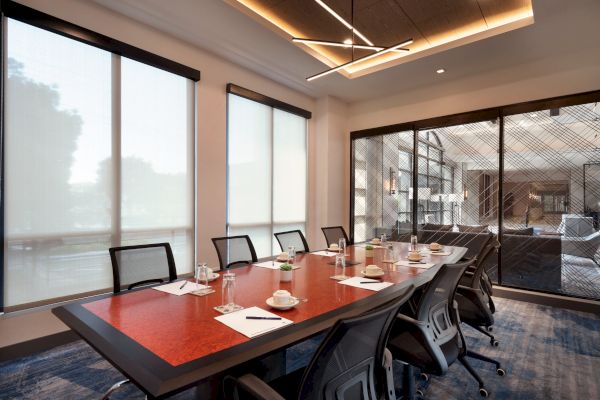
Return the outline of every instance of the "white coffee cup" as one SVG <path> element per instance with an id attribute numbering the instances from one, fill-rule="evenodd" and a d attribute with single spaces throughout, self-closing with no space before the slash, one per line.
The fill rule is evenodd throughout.
<path id="1" fill-rule="evenodd" d="M 329 248 L 332 249 L 336 250 L 339 249 L 339 248 L 338 244 L 332 243 L 334 244 L 330 244 Z"/>
<path id="2" fill-rule="evenodd" d="M 368 265 L 365 267 L 365 271 L 366 275 L 377 275 L 381 273 L 382 271 L 382 269 L 376 265 Z"/>
<path id="3" fill-rule="evenodd" d="M 381 239 L 377 238 L 373 238 L 371 241 L 371 243 L 375 244 L 379 244 L 381 243 Z"/>
<path id="4" fill-rule="evenodd" d="M 277 258 L 280 260 L 288 260 L 289 256 L 290 255 L 286 252 L 281 252 Z"/>
<path id="5" fill-rule="evenodd" d="M 278 290 L 273 293 L 273 303 L 276 305 L 286 305 L 290 303 L 291 301 L 291 294 L 289 291 L 285 290 Z"/>
<path id="6" fill-rule="evenodd" d="M 412 251 L 408 253 L 408 259 L 412 261 L 420 261 L 422 257 L 418 251 Z"/>

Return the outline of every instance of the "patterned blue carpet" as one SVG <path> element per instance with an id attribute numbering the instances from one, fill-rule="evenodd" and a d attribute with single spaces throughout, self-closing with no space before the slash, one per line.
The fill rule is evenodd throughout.
<path id="1" fill-rule="evenodd" d="M 496 314 L 495 335 L 500 341 L 500 346 L 496 348 L 491 347 L 488 340 L 477 332 L 465 327 L 467 342 L 471 349 L 500 360 L 507 373 L 505 377 L 498 377 L 493 366 L 473 360 L 472 364 L 484 380 L 492 398 L 509 400 L 562 399 L 600 399 L 600 316 L 502 299 L 496 299 L 497 310 Z M 99 399 L 103 392 L 115 382 L 124 377 L 81 340 L 39 354 L 0 364 L 0 399 Z M 459 400 L 480 398 L 477 384 L 459 363 L 450 366 L 448 374 L 442 377 L 433 377 L 424 385 L 425 399 Z M 288 369 L 292 370 L 308 361 L 315 346 L 314 340 L 288 350 Z M 126 389 L 120 390 L 113 399 L 144 399 L 143 393 L 130 384 Z M 177 395 L 174 399 L 191 399 L 195 395 L 191 390 Z M 401 365 L 395 365 L 397 371 L 401 370 Z"/>

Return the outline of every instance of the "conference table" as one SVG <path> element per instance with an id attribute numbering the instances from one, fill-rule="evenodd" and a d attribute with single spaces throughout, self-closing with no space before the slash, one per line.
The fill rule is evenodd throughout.
<path id="1" fill-rule="evenodd" d="M 383 262 L 384 248 L 376 248 L 372 257 L 365 257 L 365 245 L 348 246 L 347 259 L 361 263 L 344 268 L 347 276 L 359 276 L 365 265 L 374 264 L 382 267 L 385 273 L 381 279 L 395 284 L 379 291 L 374 291 L 341 284 L 330 277 L 336 274 L 333 257 L 307 253 L 296 256 L 292 282 L 280 282 L 280 271 L 251 265 L 231 269 L 236 274 L 235 302 L 244 307 L 257 306 L 292 321 L 292 324 L 251 339 L 214 319 L 220 314 L 212 308 L 221 304 L 221 277 L 210 283 L 216 292 L 205 296 L 186 295 L 178 296 L 147 288 L 100 296 L 55 308 L 51 311 L 151 398 L 164 398 L 193 386 L 214 391 L 209 395 L 214 396 L 222 376 L 238 367 L 273 354 L 328 329 L 340 318 L 358 315 L 394 299 L 410 285 L 421 286 L 430 280 L 444 263 L 456 263 L 466 252 L 467 248 L 444 246 L 449 255 L 427 255 L 424 260 L 436 264 L 428 269 Z M 271 310 L 264 301 L 277 289 L 289 290 L 296 297 L 308 300 L 287 311 Z M 389 242 L 393 245 L 396 258 L 406 259 L 409 243 Z"/>

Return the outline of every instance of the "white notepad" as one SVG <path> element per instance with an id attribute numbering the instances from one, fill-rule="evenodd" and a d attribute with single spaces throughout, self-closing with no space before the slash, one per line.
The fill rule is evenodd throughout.
<path id="1" fill-rule="evenodd" d="M 356 245 L 356 247 L 359 247 L 364 248 L 368 245 L 373 247 L 374 249 L 377 248 L 386 248 L 383 246 L 370 243 L 368 243 L 364 244 Z"/>
<path id="2" fill-rule="evenodd" d="M 285 263 L 274 261 L 266 261 L 264 262 L 251 264 L 254 266 L 258 267 L 271 269 L 278 270 L 282 264 L 284 264 Z M 292 264 L 292 269 L 296 269 L 300 268 L 299 266 L 295 265 Z"/>
<path id="3" fill-rule="evenodd" d="M 407 260 L 402 260 L 395 263 L 395 265 L 399 266 L 412 267 L 425 269 L 429 269 L 435 265 L 435 263 L 414 263 Z"/>
<path id="4" fill-rule="evenodd" d="M 336 252 L 333 252 L 329 251 L 322 250 L 324 251 L 318 251 L 310 253 L 311 254 L 321 256 L 327 256 L 331 257 L 336 255 L 340 253 Z"/>
<path id="5" fill-rule="evenodd" d="M 378 291 L 393 285 L 393 282 L 383 282 L 373 279 L 361 277 L 353 277 L 339 282 L 337 283 L 360 288 L 374 291 Z M 360 282 L 373 282 L 375 283 L 363 284 Z"/>
<path id="6" fill-rule="evenodd" d="M 268 317 L 280 317 L 275 314 L 262 309 L 258 307 L 251 307 L 239 311 L 215 317 L 215 319 L 240 333 L 250 338 L 252 338 L 284 327 L 293 324 L 293 321 L 285 318 L 278 320 L 264 320 L 246 319 L 247 316 Z"/>
<path id="7" fill-rule="evenodd" d="M 183 285 L 184 281 L 178 281 L 158 286 L 152 287 L 152 289 L 172 294 L 179 296 L 198 290 L 206 288 L 209 288 L 209 286 L 198 284 L 197 286 L 195 282 L 187 281 L 188 283 L 181 289 L 179 288 Z"/>
<path id="8" fill-rule="evenodd" d="M 420 254 L 426 255 L 441 256 L 447 256 L 452 254 L 452 252 L 450 251 L 443 251 L 433 252 L 429 250 L 422 250 L 421 249 Z"/>

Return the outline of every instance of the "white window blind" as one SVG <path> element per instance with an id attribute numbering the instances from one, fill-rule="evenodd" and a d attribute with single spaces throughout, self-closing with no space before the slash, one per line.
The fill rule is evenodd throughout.
<path id="1" fill-rule="evenodd" d="M 193 101 L 193 83 L 185 78 L 123 58 L 93 47 L 8 18 L 7 23 L 7 85 L 5 91 L 5 235 L 4 240 L 5 304 L 8 308 L 112 288 L 112 274 L 108 248 L 117 245 L 166 241 L 172 243 L 179 273 L 191 271 L 193 258 Z"/>
<path id="2" fill-rule="evenodd" d="M 258 257 L 266 257 L 280 252 L 279 246 L 274 238 L 273 233 L 294 229 L 305 231 L 306 211 L 307 158 L 306 135 L 307 123 L 305 118 L 249 100 L 233 94 L 228 94 L 228 235 L 249 235 L 256 249 Z"/>

